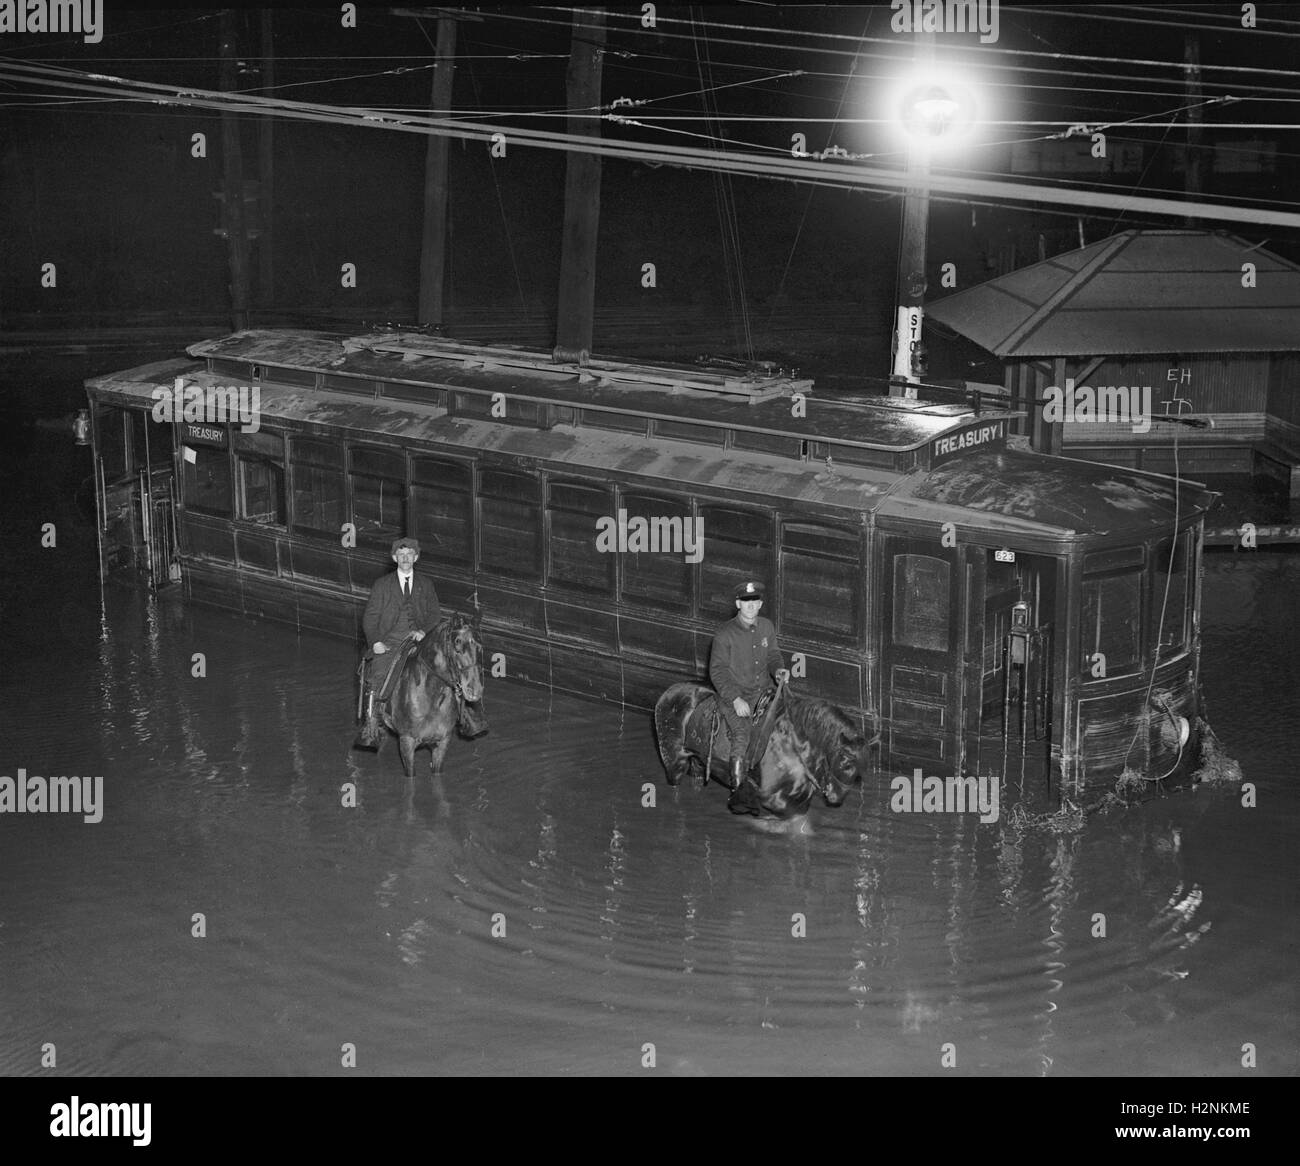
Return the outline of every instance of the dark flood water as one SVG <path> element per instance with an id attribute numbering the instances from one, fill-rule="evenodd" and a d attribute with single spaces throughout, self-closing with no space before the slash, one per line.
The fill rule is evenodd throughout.
<path id="1" fill-rule="evenodd" d="M 1243 1076 L 1241 1045 L 1257 1045 L 1260 1075 L 1296 1074 L 1297 676 L 1296 604 L 1300 555 L 1228 554 L 1207 561 L 1204 684 L 1215 729 L 1258 792 L 1258 809 L 1242 809 L 1237 791 L 1204 788 L 1095 818 L 1078 834 L 889 812 L 886 781 L 869 782 L 836 811 L 817 805 L 802 830 L 773 835 L 727 813 L 722 788 L 666 787 L 646 716 L 498 681 L 488 686 L 489 736 L 453 745 L 440 783 L 422 770 L 409 798 L 393 740 L 379 757 L 351 752 L 354 654 L 348 644 L 110 588 L 101 613 L 91 530 L 68 512 L 44 515 L 18 492 L 5 529 L 2 774 L 103 775 L 103 821 L 91 825 L 72 815 L 0 815 L 0 1074 L 40 1074 L 40 1046 L 55 1043 L 60 1074 L 340 1074 L 341 1045 L 354 1043 L 360 1073 L 641 1074 L 651 1044 L 658 1074 L 891 1074 Z M 59 549 L 37 548 L 40 522 L 61 521 Z M 940 1069 L 941 1045 L 955 1045 L 956 1070 Z M 206 654 L 206 679 L 190 675 L 194 652 Z M 359 790 L 355 809 L 341 804 L 346 782 Z M 206 938 L 191 936 L 195 913 L 206 917 Z M 652 782 L 657 805 L 643 807 L 643 784 Z"/>

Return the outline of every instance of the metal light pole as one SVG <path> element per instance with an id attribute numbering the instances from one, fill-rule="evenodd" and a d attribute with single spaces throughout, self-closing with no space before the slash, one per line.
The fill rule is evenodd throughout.
<path id="1" fill-rule="evenodd" d="M 908 151 L 908 186 L 905 193 L 896 292 L 896 323 L 890 396 L 917 397 L 914 385 L 920 380 L 915 359 L 921 342 L 924 309 L 925 277 L 929 204 L 928 180 L 929 158 L 926 146 L 913 142 Z"/>
<path id="2" fill-rule="evenodd" d="M 916 398 L 915 386 L 926 372 L 922 341 L 929 203 L 930 152 L 970 126 L 974 109 L 968 96 L 959 87 L 933 78 L 933 45 L 923 38 L 916 45 L 917 68 L 926 70 L 931 76 L 918 72 L 917 79 L 903 89 L 898 117 L 908 136 L 907 169 L 908 181 L 904 198 L 896 297 L 896 321 L 890 387 L 890 396 Z"/>

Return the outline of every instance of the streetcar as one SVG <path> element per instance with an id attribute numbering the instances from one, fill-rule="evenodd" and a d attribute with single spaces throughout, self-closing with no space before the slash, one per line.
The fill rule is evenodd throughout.
<path id="1" fill-rule="evenodd" d="M 1120 779 L 1177 779 L 1191 772 L 1203 726 L 1198 685 L 1203 518 L 1217 496 L 1194 482 L 1028 451 L 1013 434 L 1018 415 L 999 394 L 921 387 L 918 396 L 827 396 L 787 369 L 583 360 L 568 364 L 528 348 L 458 342 L 413 328 L 356 334 L 254 329 L 191 345 L 182 357 L 87 380 L 102 571 L 183 590 L 186 600 L 361 641 L 360 611 L 397 535 L 416 536 L 445 609 L 479 610 L 491 675 L 647 710 L 671 683 L 706 676 L 711 634 L 731 614 L 736 583 L 759 579 L 796 683 L 859 718 L 880 774 L 1013 775 L 1058 799 L 1110 788 Z"/>

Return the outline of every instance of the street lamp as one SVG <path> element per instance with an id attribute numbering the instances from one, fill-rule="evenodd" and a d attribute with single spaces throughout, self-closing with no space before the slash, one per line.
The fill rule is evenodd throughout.
<path id="1" fill-rule="evenodd" d="M 915 385 L 926 372 L 926 354 L 922 343 L 929 198 L 928 178 L 931 154 L 964 141 L 975 122 L 976 103 L 969 89 L 961 82 L 935 75 L 932 68 L 908 77 L 892 94 L 893 114 L 907 141 L 907 186 L 905 191 L 898 271 L 896 321 L 890 396 L 916 398 Z"/>

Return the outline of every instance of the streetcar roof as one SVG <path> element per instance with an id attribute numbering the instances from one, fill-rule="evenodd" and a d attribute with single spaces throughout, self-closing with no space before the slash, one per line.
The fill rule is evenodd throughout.
<path id="1" fill-rule="evenodd" d="M 811 461 L 739 449 L 724 450 L 689 442 L 561 424 L 540 428 L 456 415 L 437 405 L 265 382 L 260 385 L 261 419 L 371 442 L 387 439 L 435 445 L 442 454 L 469 456 L 486 452 L 508 460 L 536 461 L 603 479 L 613 474 L 640 481 L 649 493 L 702 487 L 766 503 L 782 500 L 855 512 L 855 522 L 864 514 L 927 526 L 952 521 L 962 537 L 989 540 L 1037 539 L 1060 543 L 1120 537 L 1132 541 L 1173 525 L 1177 513 L 1181 526 L 1206 510 L 1216 495 L 1185 479 L 1178 490 L 1172 478 L 1090 462 L 1007 449 L 968 452 L 923 472 Z M 91 379 L 86 383 L 103 394 L 143 408 L 179 376 L 197 387 L 217 387 L 230 378 L 207 372 L 187 360 L 171 360 Z"/>
<path id="2" fill-rule="evenodd" d="M 978 414 L 966 403 L 940 403 L 892 398 L 834 398 L 818 396 L 812 382 L 783 375 L 726 375 L 708 367 L 666 363 L 627 363 L 594 358 L 588 367 L 551 363 L 550 354 L 511 346 L 470 345 L 421 335 L 380 333 L 357 336 L 298 330 L 248 330 L 188 347 L 190 355 L 209 361 L 262 365 L 264 378 L 274 379 L 273 368 L 329 374 L 395 384 L 494 393 L 561 406 L 626 413 L 648 418 L 762 432 L 801 439 L 824 439 L 856 447 L 902 453 L 921 449 L 934 439 L 979 419 L 1016 416 L 1009 411 L 984 409 Z M 733 393 L 700 391 L 702 382 L 734 387 Z M 802 408 L 794 408 L 795 392 L 806 396 Z"/>
<path id="3" fill-rule="evenodd" d="M 962 521 L 958 514 L 978 515 L 978 531 L 996 535 L 1047 536 L 1064 541 L 1123 538 L 1138 541 L 1153 533 L 1184 525 L 1206 511 L 1217 496 L 1198 483 L 1109 465 L 1018 450 L 976 452 L 962 459 L 949 461 L 924 474 L 907 475 L 879 508 L 879 515 L 936 523 Z"/>

